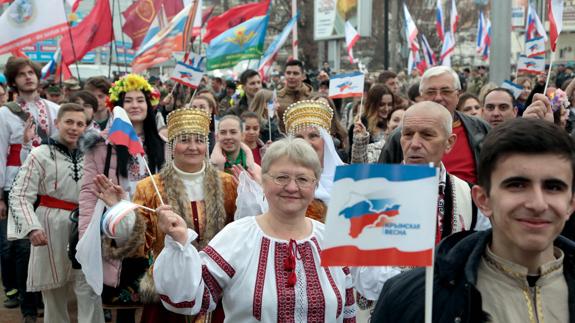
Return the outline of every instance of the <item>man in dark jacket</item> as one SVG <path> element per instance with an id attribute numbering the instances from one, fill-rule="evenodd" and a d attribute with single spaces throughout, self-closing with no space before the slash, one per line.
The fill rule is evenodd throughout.
<path id="1" fill-rule="evenodd" d="M 423 101 L 433 101 L 442 105 L 451 112 L 453 119 L 453 132 L 458 138 L 451 152 L 447 153 L 442 160 L 448 172 L 470 183 L 476 183 L 476 167 L 481 143 L 491 127 L 485 122 L 477 118 L 467 116 L 457 111 L 456 108 L 461 87 L 457 73 L 449 67 L 443 66 L 437 66 L 427 70 L 422 77 L 419 88 Z M 379 159 L 379 163 L 400 163 L 403 159 L 400 143 L 401 132 L 399 128 L 393 132 L 383 148 Z"/>
<path id="2" fill-rule="evenodd" d="M 439 246 L 434 267 L 433 296 L 433 322 L 575 322 L 575 243 L 559 235 L 575 206 L 574 184 L 575 164 L 575 145 L 566 132 L 548 121 L 522 118 L 509 121 L 495 128 L 486 136 L 479 159 L 478 184 L 472 191 L 474 201 L 492 223 L 492 230 L 469 233 L 457 233 L 445 239 Z M 424 318 L 425 273 L 423 267 L 402 274 L 389 280 L 384 286 L 372 318 L 372 322 L 422 322 Z"/>

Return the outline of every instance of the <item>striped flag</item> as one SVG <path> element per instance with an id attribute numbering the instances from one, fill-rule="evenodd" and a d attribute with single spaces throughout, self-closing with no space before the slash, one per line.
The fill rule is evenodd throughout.
<path id="1" fill-rule="evenodd" d="M 411 51 L 416 51 L 419 49 L 419 45 L 417 43 L 417 37 L 418 31 L 416 26 L 412 18 L 406 5 L 404 3 L 403 7 L 404 15 L 404 25 L 406 36 L 407 41 L 408 39 L 408 45 Z"/>
<path id="2" fill-rule="evenodd" d="M 198 55 L 194 53 L 189 53 L 187 62 L 177 62 L 176 66 L 172 74 L 171 79 L 179 83 L 194 89 L 198 87 L 204 74 L 205 64 L 204 65 L 205 58 Z"/>
<path id="3" fill-rule="evenodd" d="M 530 74 L 543 74 L 545 71 L 545 59 L 542 57 L 535 57 L 529 58 L 521 54 L 518 61 L 517 68 L 518 72 L 522 72 Z"/>
<path id="4" fill-rule="evenodd" d="M 447 66 L 451 66 L 451 63 L 450 58 L 454 51 L 455 47 L 455 41 L 451 31 L 447 31 L 445 35 L 445 40 L 444 40 L 442 48 L 440 57 L 441 65 Z"/>
<path id="5" fill-rule="evenodd" d="M 476 49 L 477 53 L 481 53 L 483 49 L 484 45 L 484 41 L 485 25 L 485 20 L 483 12 L 481 11 L 479 15 L 478 22 L 477 34 L 476 43 Z"/>
<path id="6" fill-rule="evenodd" d="M 552 51 L 555 52 L 558 39 L 560 33 L 561 33 L 563 25 L 563 18 L 564 0 L 548 0 L 548 15 L 550 31 L 550 46 Z"/>
<path id="7" fill-rule="evenodd" d="M 122 107 L 116 106 L 113 110 L 113 119 L 112 124 L 108 133 L 108 140 L 114 144 L 127 147 L 130 154 L 134 156 L 139 155 L 143 155 L 145 152 L 142 144 L 126 112 Z"/>
<path id="8" fill-rule="evenodd" d="M 290 33 L 295 26 L 299 17 L 299 11 L 295 16 L 290 19 L 280 34 L 278 34 L 269 46 L 264 54 L 259 67 L 258 70 L 262 78 L 265 78 L 278 54 L 279 50 L 282 48 L 290 34 Z"/>
<path id="9" fill-rule="evenodd" d="M 345 98 L 349 97 L 362 96 L 363 92 L 364 84 L 364 74 L 358 71 L 356 72 L 336 75 L 330 78 L 329 97 L 333 99 L 338 98 Z"/>
<path id="10" fill-rule="evenodd" d="M 526 39 L 527 41 L 534 38 L 539 37 L 543 37 L 544 40 L 547 41 L 547 33 L 536 12 L 532 5 L 529 5 L 527 11 L 526 28 L 525 26 L 526 34 Z"/>
<path id="11" fill-rule="evenodd" d="M 360 37 L 359 33 L 355 29 L 348 20 L 347 22 L 346 20 L 345 29 L 345 36 L 346 46 L 348 54 L 350 61 L 351 65 L 357 62 L 353 55 L 353 47 Z"/>
<path id="12" fill-rule="evenodd" d="M 436 60 L 435 55 L 428 42 L 425 36 L 426 35 L 421 34 L 421 39 L 423 46 L 423 50 L 424 58 L 428 66 L 429 67 L 430 67 L 436 64 Z"/>
<path id="13" fill-rule="evenodd" d="M 444 23 L 444 17 L 441 2 L 441 0 L 437 0 L 436 13 L 436 28 L 439 39 L 442 41 L 444 40 L 444 27 L 443 29 Z"/>
<path id="14" fill-rule="evenodd" d="M 186 21 L 183 31 L 183 35 L 182 40 L 183 42 L 182 47 L 186 53 L 191 49 L 191 43 L 193 35 L 194 29 L 200 28 L 202 24 L 202 12 L 201 14 L 202 6 L 202 0 L 193 0 L 193 5 L 190 7 Z"/>
<path id="15" fill-rule="evenodd" d="M 459 20 L 458 12 L 457 11 L 456 4 L 455 0 L 451 0 L 451 6 L 450 21 L 450 25 L 451 31 L 453 35 L 457 32 L 456 31 Z"/>

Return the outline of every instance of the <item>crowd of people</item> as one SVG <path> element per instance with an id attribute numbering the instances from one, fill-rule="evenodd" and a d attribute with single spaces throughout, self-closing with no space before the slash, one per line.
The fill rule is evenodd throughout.
<path id="1" fill-rule="evenodd" d="M 513 81 L 524 88 L 520 94 L 487 81 L 488 71 L 483 67 L 458 71 L 446 66 L 431 67 L 421 76 L 386 71 L 366 77 L 363 98 L 333 100 L 327 95 L 332 71 L 328 63 L 311 79 L 302 61 L 290 60 L 268 80 L 248 68 L 235 81 L 206 76 L 195 90 L 157 78 L 130 74 L 111 80 L 101 75 L 84 80 L 69 79 L 61 84 L 40 80 L 40 68 L 27 58 L 9 58 L 0 81 L 0 228 L 0 261 L 6 308 L 20 307 L 24 322 L 35 322 L 40 314 L 46 322 L 71 322 L 67 307 L 73 290 L 77 303 L 78 322 L 111 322 L 113 308 L 116 322 L 211 322 L 384 322 L 424 321 L 424 270 L 404 267 L 321 267 L 320 253 L 326 233 L 324 227 L 337 166 L 353 163 L 432 164 L 439 169 L 433 322 L 575 322 L 575 219 L 569 219 L 575 208 L 575 144 L 572 140 L 575 118 L 575 79 L 569 67 L 560 65 L 551 85 L 545 86 L 545 77 L 520 76 Z M 76 245 L 100 216 L 103 293 L 96 293 L 76 257 Z M 139 157 L 109 138 L 115 107 L 123 108 L 144 150 Z M 138 207 L 117 213 L 125 199 Z"/>

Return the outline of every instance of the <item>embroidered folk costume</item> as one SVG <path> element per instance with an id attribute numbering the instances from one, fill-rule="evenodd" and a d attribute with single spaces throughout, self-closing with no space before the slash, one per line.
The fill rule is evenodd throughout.
<path id="1" fill-rule="evenodd" d="M 103 321 L 100 297 L 94 297 L 90 287 L 86 282 L 81 270 L 74 270 L 68 255 L 68 246 L 71 227 L 70 212 L 77 208 L 81 181 L 83 174 L 83 154 L 77 149 L 71 150 L 56 139 L 50 138 L 47 143 L 33 149 L 24 163 L 14 182 L 10 196 L 10 206 L 7 235 L 9 239 L 25 239 L 34 230 L 43 230 L 47 238 L 47 246 L 32 246 L 28 268 L 27 291 L 43 291 L 46 309 L 51 311 L 51 318 L 58 317 L 64 322 L 67 308 L 68 283 L 73 282 L 78 302 L 80 321 L 91 322 Z M 38 198 L 39 204 L 35 210 L 34 205 Z"/>
<path id="2" fill-rule="evenodd" d="M 333 184 L 336 166 L 345 165 L 337 153 L 333 140 L 329 132 L 333 115 L 333 111 L 325 102 L 304 100 L 290 105 L 285 112 L 283 117 L 286 130 L 289 135 L 295 136 L 302 130 L 308 127 L 313 127 L 318 129 L 323 140 L 324 144 L 324 154 L 322 164 L 323 169 L 319 184 L 315 192 L 315 199 L 308 208 L 306 216 L 324 222 Z"/>
<path id="3" fill-rule="evenodd" d="M 182 215 L 190 228 L 199 233 L 193 243 L 195 248 L 203 248 L 227 224 L 233 220 L 237 190 L 237 185 L 233 180 L 233 176 L 217 170 L 210 164 L 206 158 L 200 171 L 193 173 L 187 173 L 177 168 L 173 161 L 167 163 L 160 173 L 154 176 L 160 192 L 165 203 L 171 205 L 175 212 Z M 207 145 L 210 121 L 209 115 L 201 109 L 179 109 L 169 114 L 167 118 L 169 147 L 173 155 L 175 143 L 181 136 L 199 136 Z M 157 220 L 157 215 L 153 212 L 140 209 L 138 214 L 146 220 L 145 244 L 139 250 L 138 254 L 150 256 L 153 261 L 164 247 L 164 233 L 158 229 Z M 138 183 L 132 202 L 154 209 L 161 205 L 150 177 Z M 186 317 L 169 312 L 158 303 L 146 305 L 142 318 L 142 322 L 159 322 L 170 318 L 174 322 L 184 321 Z M 151 268 L 140 282 L 140 296 L 144 302 L 158 302 L 159 298 L 155 291 Z M 209 322 L 209 317 L 196 318 L 196 321 Z"/>

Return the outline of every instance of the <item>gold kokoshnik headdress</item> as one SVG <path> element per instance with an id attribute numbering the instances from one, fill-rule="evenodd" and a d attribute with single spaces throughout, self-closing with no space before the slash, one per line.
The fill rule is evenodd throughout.
<path id="1" fill-rule="evenodd" d="M 209 129 L 211 120 L 210 115 L 203 109 L 183 108 L 171 112 L 167 117 L 168 138 L 168 142 L 172 143 L 174 139 L 181 135 L 191 134 L 200 135 L 207 141 L 210 128 Z"/>
<path id="2" fill-rule="evenodd" d="M 300 130 L 309 126 L 320 127 L 324 129 L 329 133 L 334 112 L 326 103 L 319 101 L 303 100 L 298 102 L 291 104 L 284 113 L 283 118 L 287 133 L 291 135 L 295 135 Z"/>

